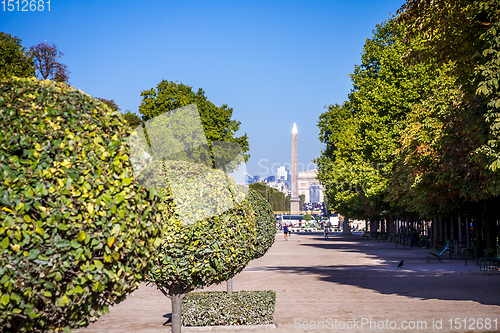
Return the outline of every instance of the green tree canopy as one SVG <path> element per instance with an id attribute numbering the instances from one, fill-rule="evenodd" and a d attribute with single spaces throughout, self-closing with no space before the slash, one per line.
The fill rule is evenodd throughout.
<path id="1" fill-rule="evenodd" d="M 325 113 L 321 115 L 318 125 L 320 129 L 320 140 L 327 145 L 320 158 L 316 160 L 319 170 L 318 176 L 325 186 L 328 199 L 332 209 L 344 215 L 360 218 L 377 216 L 391 209 L 391 204 L 387 201 L 386 191 L 394 164 L 393 154 L 399 146 L 400 134 L 406 123 L 406 116 L 413 105 L 430 94 L 431 84 L 436 74 L 428 70 L 425 65 L 406 66 L 401 58 L 409 46 L 403 37 L 404 29 L 395 23 L 393 18 L 384 23 L 377 25 L 373 38 L 366 41 L 361 58 L 361 65 L 356 67 L 352 75 L 353 89 L 347 102 L 342 105 L 331 105 Z"/>
<path id="2" fill-rule="evenodd" d="M 397 17 L 377 26 L 372 39 L 366 41 L 360 65 L 356 67 L 352 76 L 353 88 L 347 102 L 341 105 L 331 105 L 319 119 L 320 139 L 326 146 L 318 160 L 319 178 L 326 188 L 326 196 L 333 210 L 352 217 L 377 219 L 388 214 L 413 215 L 425 218 L 455 218 L 460 214 L 474 217 L 477 246 L 494 246 L 499 216 L 495 208 L 500 198 L 500 115 L 499 111 L 500 49 L 500 4 L 494 0 L 474 1 L 448 0 L 426 1 L 407 1 Z"/>
<path id="3" fill-rule="evenodd" d="M 0 79 L 6 78 L 14 76 L 21 77 L 32 77 L 35 73 L 34 62 L 30 57 L 26 55 L 26 49 L 21 44 L 22 42 L 20 38 L 0 31 Z"/>
<path id="4" fill-rule="evenodd" d="M 130 112 L 130 110 L 127 110 L 122 116 L 127 122 L 131 128 L 136 128 L 140 125 L 142 124 L 143 120 L 134 113 Z"/>
<path id="5" fill-rule="evenodd" d="M 249 187 L 260 194 L 264 198 L 269 202 L 273 211 L 290 211 L 290 197 L 285 196 L 283 192 L 271 187 L 265 183 L 260 182 L 256 182 L 249 185 Z"/>
<path id="6" fill-rule="evenodd" d="M 407 56 L 408 62 L 418 63 L 423 62 L 428 63 L 435 67 L 439 67 L 451 63 L 450 74 L 455 77 L 463 95 L 460 99 L 461 108 L 466 110 L 464 116 L 469 122 L 471 127 L 479 129 L 476 134 L 480 143 L 476 150 L 486 172 L 490 174 L 488 184 L 491 195 L 495 196 L 500 194 L 500 175 L 496 171 L 500 166 L 500 89 L 500 3 L 496 0 L 469 1 L 465 0 L 441 0 L 432 2 L 424 1 L 408 1 L 400 8 L 398 19 L 408 27 L 408 38 L 420 41 L 420 47 L 416 49 L 409 49 Z"/>
<path id="7" fill-rule="evenodd" d="M 198 110 L 208 143 L 213 156 L 213 142 L 232 142 L 238 145 L 241 149 L 245 162 L 249 159 L 249 145 L 246 133 L 238 137 L 235 136 L 240 127 L 241 122 L 232 119 L 233 109 L 224 104 L 218 107 L 208 100 L 204 92 L 201 88 L 195 93 L 190 86 L 180 83 L 164 80 L 155 87 L 140 93 L 143 99 L 139 108 L 139 112 L 143 115 L 143 120 L 147 121 L 159 115 L 191 104 L 195 104 Z"/>

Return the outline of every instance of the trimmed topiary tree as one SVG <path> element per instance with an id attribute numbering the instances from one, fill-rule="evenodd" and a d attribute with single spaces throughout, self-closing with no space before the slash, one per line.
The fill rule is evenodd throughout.
<path id="1" fill-rule="evenodd" d="M 307 213 L 308 214 L 305 214 L 303 215 L 303 219 L 308 222 L 312 220 L 312 216 L 311 215 Z"/>
<path id="2" fill-rule="evenodd" d="M 98 317 L 112 304 L 122 301 L 127 294 L 136 289 L 149 269 L 149 261 L 155 244 L 160 245 L 161 214 L 166 212 L 154 190 L 147 190 L 139 186 L 134 177 L 125 140 L 129 133 L 120 113 L 109 110 L 104 104 L 65 84 L 33 79 L 12 78 L 0 82 L 0 272 L 0 332 L 39 332 L 84 326 Z"/>
<path id="3" fill-rule="evenodd" d="M 171 218 L 165 222 L 163 238 L 163 242 L 154 261 L 154 266 L 149 277 L 149 281 L 155 284 L 164 295 L 172 299 L 172 332 L 181 332 L 181 315 L 183 299 L 188 292 L 194 289 L 225 281 L 242 271 L 249 261 L 264 255 L 275 240 L 275 218 L 267 201 L 251 189 L 242 202 L 238 200 L 242 193 L 241 189 L 222 170 L 210 170 L 203 165 L 183 162 L 174 164 L 166 164 L 165 168 L 181 169 L 187 174 L 186 179 L 195 178 L 204 173 L 211 174 L 204 184 L 199 184 L 198 191 L 208 188 L 214 193 L 222 192 L 225 188 L 229 188 L 236 205 L 220 214 L 191 223 L 182 222 L 176 215 L 165 214 Z M 173 197 L 168 188 L 160 190 L 165 201 L 165 208 L 172 207 Z"/>

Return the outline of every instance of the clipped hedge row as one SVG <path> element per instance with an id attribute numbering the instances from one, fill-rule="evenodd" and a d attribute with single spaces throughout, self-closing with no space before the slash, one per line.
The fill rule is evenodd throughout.
<path id="1" fill-rule="evenodd" d="M 185 297 L 183 302 L 182 321 L 183 326 L 205 326 L 228 325 L 249 325 L 272 324 L 274 314 L 276 298 L 276 291 L 240 291 L 229 294 L 225 292 L 216 291 L 208 292 L 191 292 Z"/>
<path id="2" fill-rule="evenodd" d="M 120 301 L 136 288 L 149 269 L 149 261 L 155 244 L 160 244 L 161 214 L 164 210 L 155 192 L 139 187 L 134 177 L 125 140 L 129 133 L 119 113 L 110 111 L 104 104 L 65 84 L 29 79 L 11 78 L 0 83 L 0 332 L 38 332 L 84 326 L 107 310 L 107 306 Z"/>

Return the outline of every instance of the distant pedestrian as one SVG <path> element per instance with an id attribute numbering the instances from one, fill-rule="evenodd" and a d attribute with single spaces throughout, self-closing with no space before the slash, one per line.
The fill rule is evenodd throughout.
<path id="1" fill-rule="evenodd" d="M 324 228 L 324 235 L 325 239 L 328 239 L 329 230 L 328 226 Z"/>
<path id="2" fill-rule="evenodd" d="M 291 223 L 288 227 L 288 234 L 290 237 L 291 233 L 291 228 L 292 226 Z"/>
<path id="3" fill-rule="evenodd" d="M 285 242 L 286 241 L 288 240 L 288 226 L 285 224 L 283 228 Z"/>
<path id="4" fill-rule="evenodd" d="M 413 246 L 414 244 L 418 244 L 420 240 L 419 234 L 415 229 L 412 234 L 411 245 Z"/>

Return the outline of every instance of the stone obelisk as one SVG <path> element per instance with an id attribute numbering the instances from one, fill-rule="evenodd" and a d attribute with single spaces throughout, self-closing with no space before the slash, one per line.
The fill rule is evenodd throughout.
<path id="1" fill-rule="evenodd" d="M 295 122 L 292 131 L 292 145 L 291 174 L 292 180 L 291 185 L 290 214 L 297 214 L 300 210 L 299 204 L 300 198 L 299 200 L 298 185 L 298 163 L 297 140 L 297 128 Z"/>

